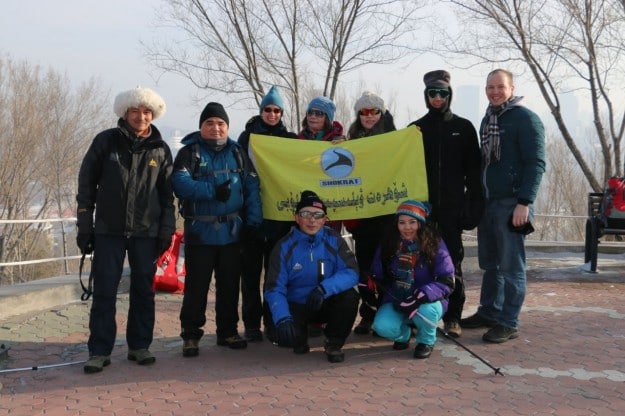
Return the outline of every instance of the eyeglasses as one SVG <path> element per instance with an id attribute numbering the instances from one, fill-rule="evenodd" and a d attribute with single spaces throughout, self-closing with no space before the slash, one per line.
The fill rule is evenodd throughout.
<path id="1" fill-rule="evenodd" d="M 311 109 L 312 110 L 308 110 L 307 113 L 308 116 L 313 116 L 320 117 L 325 116 L 325 113 L 323 111 Z"/>
<path id="2" fill-rule="evenodd" d="M 447 99 L 450 95 L 450 91 L 447 89 L 427 89 L 427 94 L 430 99 L 434 99 L 437 95 L 441 98 L 443 99 Z"/>
<path id="3" fill-rule="evenodd" d="M 363 108 L 359 110 L 359 114 L 362 116 L 374 116 L 380 114 L 381 110 L 377 108 Z"/>
<path id="4" fill-rule="evenodd" d="M 313 219 L 318 220 L 323 218 L 327 215 L 323 212 L 303 211 L 299 211 L 298 214 L 301 218 L 308 219 Z"/>
<path id="5" fill-rule="evenodd" d="M 267 107 L 263 108 L 263 110 L 265 113 L 269 113 L 273 112 L 275 114 L 280 114 L 282 111 L 282 109 L 278 108 L 272 108 Z"/>

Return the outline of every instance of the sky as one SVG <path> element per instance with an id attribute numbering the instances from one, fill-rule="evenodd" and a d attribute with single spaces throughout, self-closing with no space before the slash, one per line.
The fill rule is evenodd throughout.
<path id="1" fill-rule="evenodd" d="M 53 69 L 68 76 L 73 86 L 77 86 L 93 77 L 106 89 L 110 90 L 112 123 L 116 120 L 112 108 L 112 100 L 117 93 L 139 85 L 152 88 L 164 97 L 167 107 L 167 113 L 154 123 L 163 131 L 179 131 L 180 135 L 196 130 L 201 109 L 191 101 L 196 91 L 188 80 L 173 74 L 163 74 L 146 60 L 141 41 L 149 43 L 157 36 L 153 26 L 156 0 L 3 0 L 0 21 L 0 54 L 16 60 L 26 60 L 31 64 Z M 430 56 L 418 58 L 406 67 L 369 67 L 343 78 L 346 88 L 363 86 L 380 94 L 395 110 L 394 116 L 398 127 L 405 126 L 425 113 L 422 78 L 425 72 L 446 67 L 440 59 Z M 454 91 L 462 91 L 461 87 L 472 86 L 474 91 L 479 91 L 479 97 L 472 102 L 462 104 L 462 108 L 452 106 L 453 110 L 477 123 L 484 111 L 486 103 L 483 93 L 484 73 L 450 69 Z M 225 104 L 230 117 L 230 136 L 236 139 L 248 119 L 259 110 L 252 108 L 229 107 L 225 97 L 210 97 L 214 101 L 220 101 Z M 346 127 L 353 120 L 342 120 Z M 522 86 L 517 84 L 517 92 L 523 92 Z M 361 95 L 357 90 L 354 97 Z"/>

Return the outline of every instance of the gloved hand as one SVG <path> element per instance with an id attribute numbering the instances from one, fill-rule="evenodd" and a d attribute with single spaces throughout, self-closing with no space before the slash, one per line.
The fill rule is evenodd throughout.
<path id="1" fill-rule="evenodd" d="M 464 203 L 459 222 L 460 227 L 464 230 L 471 230 L 478 226 L 482 217 L 485 207 L 485 203 L 483 199 L 472 200 L 467 198 Z"/>
<path id="2" fill-rule="evenodd" d="M 417 290 L 411 295 L 407 297 L 396 305 L 396 309 L 400 312 L 405 313 L 410 320 L 414 316 L 418 309 L 421 304 L 428 302 L 428 298 L 424 292 L 420 290 Z"/>
<path id="3" fill-rule="evenodd" d="M 258 233 L 258 227 L 250 225 L 244 225 L 242 229 L 241 228 L 240 236 L 239 240 L 243 242 L 244 241 L 251 241 L 255 240 Z"/>
<path id="4" fill-rule="evenodd" d="M 376 288 L 376 284 L 371 275 L 367 274 L 365 275 L 361 275 L 358 285 L 358 290 L 361 297 L 362 301 L 370 307 L 377 309 L 378 304 L 378 300 L 376 294 L 377 290 Z"/>
<path id="5" fill-rule="evenodd" d="M 89 255 L 93 252 L 94 248 L 95 238 L 95 234 L 93 230 L 90 232 L 78 232 L 76 239 L 77 245 L 80 250 L 81 254 Z"/>
<path id="6" fill-rule="evenodd" d="M 231 192 L 231 190 L 230 185 L 231 181 L 229 178 L 228 180 L 217 186 L 215 190 L 215 197 L 218 201 L 222 202 L 226 202 L 230 198 Z"/>
<path id="7" fill-rule="evenodd" d="M 285 317 L 280 320 L 276 325 L 275 329 L 276 331 L 276 337 L 278 345 L 284 347 L 293 347 L 296 337 L 295 325 L 291 317 Z"/>
<path id="8" fill-rule="evenodd" d="M 306 307 L 309 313 L 313 313 L 318 311 L 321 309 L 325 296 L 325 289 L 320 285 L 316 286 L 308 295 L 306 303 Z"/>
<path id="9" fill-rule="evenodd" d="M 163 238 L 159 238 L 157 244 L 158 253 L 158 257 L 162 256 L 169 248 L 170 247 L 172 242 L 171 238 L 167 238 L 167 239 Z"/>

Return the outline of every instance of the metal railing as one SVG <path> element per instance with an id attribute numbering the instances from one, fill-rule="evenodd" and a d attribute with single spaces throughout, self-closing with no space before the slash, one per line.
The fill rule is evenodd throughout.
<path id="1" fill-rule="evenodd" d="M 63 261 L 81 259 L 81 255 L 74 255 L 70 256 L 65 256 L 31 260 L 27 260 L 8 262 L 0 262 L 0 267 L 5 267 L 27 265 L 37 264 L 58 261 Z M 66 217 L 64 218 L 34 219 L 18 220 L 6 220 L 0 219 L 0 224 L 29 224 L 44 223 L 67 222 L 71 222 L 75 223 L 77 219 L 76 217 Z M 66 274 L 67 272 L 67 264 L 66 266 Z"/>

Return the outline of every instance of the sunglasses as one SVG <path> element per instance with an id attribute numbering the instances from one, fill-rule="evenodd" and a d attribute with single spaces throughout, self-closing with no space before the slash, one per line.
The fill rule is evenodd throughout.
<path id="1" fill-rule="evenodd" d="M 362 116 L 374 116 L 380 114 L 381 110 L 377 108 L 363 108 L 359 110 L 359 114 Z"/>
<path id="2" fill-rule="evenodd" d="M 301 218 L 308 219 L 313 219 L 318 220 L 323 218 L 327 215 L 323 212 L 302 211 L 299 211 L 298 214 Z"/>
<path id="3" fill-rule="evenodd" d="M 307 113 L 308 116 L 313 116 L 320 117 L 325 116 L 325 113 L 323 111 L 311 109 L 312 110 L 308 110 Z"/>
<path id="4" fill-rule="evenodd" d="M 269 113 L 273 112 L 275 114 L 280 114 L 282 111 L 282 109 L 278 108 L 272 108 L 267 107 L 263 108 L 263 110 L 265 113 Z"/>
<path id="5" fill-rule="evenodd" d="M 447 89 L 427 89 L 427 94 L 430 99 L 433 99 L 437 97 L 435 96 L 440 96 L 440 98 L 445 99 L 447 99 L 450 95 L 450 91 Z"/>

